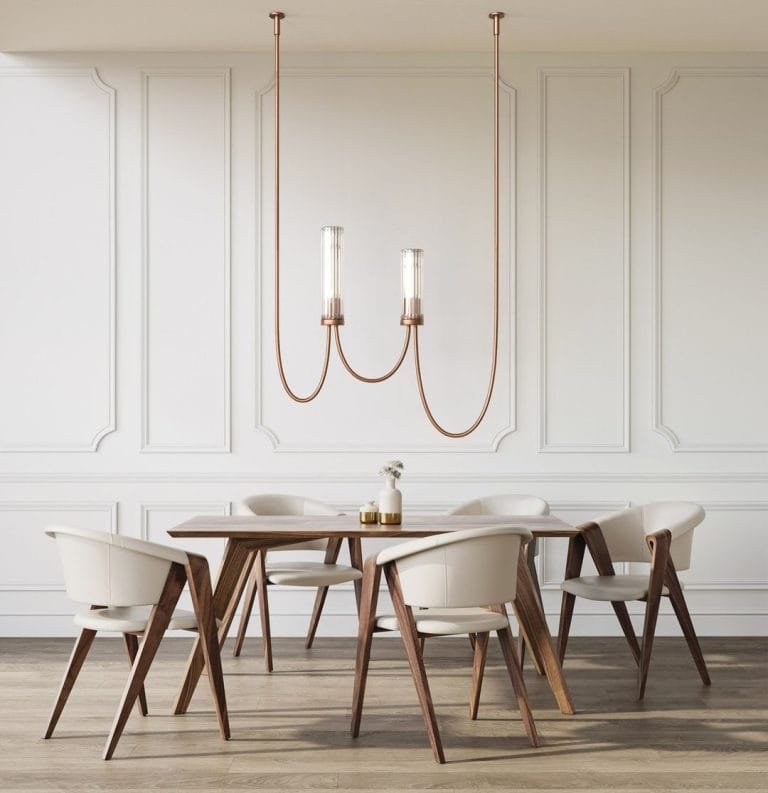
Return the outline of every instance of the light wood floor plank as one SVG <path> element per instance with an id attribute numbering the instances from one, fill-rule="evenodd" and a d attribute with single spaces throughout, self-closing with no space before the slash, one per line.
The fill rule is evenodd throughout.
<path id="1" fill-rule="evenodd" d="M 258 656 L 250 652 L 236 659 L 225 652 L 224 666 L 233 740 L 220 741 L 207 686 L 199 686 L 186 716 L 171 715 L 191 640 L 169 639 L 162 643 L 146 683 L 151 715 L 145 719 L 132 712 L 114 759 L 105 764 L 99 756 L 127 675 L 122 639 L 96 639 L 52 740 L 42 741 L 47 717 L 72 645 L 71 640 L 1 639 L 0 650 L 0 791 L 13 791 L 213 791 L 230 790 L 285 791 L 420 790 L 631 791 L 637 793 L 668 791 L 765 791 L 768 777 L 768 642 L 763 639 L 701 639 L 713 683 L 709 689 L 701 685 L 683 638 L 658 638 L 644 702 L 635 702 L 636 667 L 621 639 L 571 639 L 565 671 L 578 713 L 573 718 L 559 714 L 545 681 L 526 669 L 526 682 L 542 745 L 532 750 L 521 726 L 501 654 L 493 642 L 490 646 L 479 719 L 472 722 L 466 715 L 473 654 L 466 640 L 432 639 L 425 661 L 448 763 L 441 767 L 434 764 L 399 638 L 376 636 L 360 738 L 349 737 L 354 661 L 354 640 L 319 638 L 309 652 L 301 639 L 275 639 L 278 672 L 266 676 Z"/>

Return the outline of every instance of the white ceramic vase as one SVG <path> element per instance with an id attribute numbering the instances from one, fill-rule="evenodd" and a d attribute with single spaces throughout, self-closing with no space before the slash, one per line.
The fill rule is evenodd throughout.
<path id="1" fill-rule="evenodd" d="M 395 485 L 395 478 L 391 476 L 387 477 L 385 487 L 380 491 L 378 500 L 379 516 L 380 523 L 385 524 L 400 524 L 402 519 L 402 495 Z"/>

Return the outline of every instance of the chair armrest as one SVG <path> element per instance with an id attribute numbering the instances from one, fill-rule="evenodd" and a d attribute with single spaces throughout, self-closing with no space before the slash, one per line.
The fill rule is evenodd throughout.
<path id="1" fill-rule="evenodd" d="M 578 527 L 580 534 L 584 539 L 587 548 L 599 574 L 605 576 L 614 576 L 615 572 L 607 545 L 601 527 L 597 522 L 591 521 Z"/>

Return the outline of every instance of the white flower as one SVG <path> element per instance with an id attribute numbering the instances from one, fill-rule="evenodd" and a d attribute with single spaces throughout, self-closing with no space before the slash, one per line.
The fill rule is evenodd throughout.
<path id="1" fill-rule="evenodd" d="M 404 464 L 398 460 L 390 461 L 380 468 L 379 475 L 396 479 L 398 479 L 402 476 L 402 472 L 404 468 Z"/>

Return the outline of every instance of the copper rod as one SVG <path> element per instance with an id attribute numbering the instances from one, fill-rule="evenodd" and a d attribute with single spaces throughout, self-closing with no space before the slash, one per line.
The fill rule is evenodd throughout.
<path id="1" fill-rule="evenodd" d="M 275 320 L 275 348 L 279 376 L 284 390 L 296 402 L 305 403 L 313 400 L 321 390 L 325 382 L 328 370 L 331 346 L 331 327 L 327 326 L 324 360 L 319 381 L 314 390 L 307 396 L 303 397 L 296 394 L 288 384 L 283 365 L 280 332 L 280 51 L 279 47 L 280 31 L 280 21 L 286 16 L 280 11 L 270 13 L 270 17 L 273 21 L 274 43 L 275 97 L 274 120 L 275 154 L 274 198 L 275 292 L 274 316 Z"/>
<path id="2" fill-rule="evenodd" d="M 411 335 L 411 325 L 405 326 L 405 333 L 403 345 L 399 356 L 393 367 L 384 375 L 377 377 L 367 377 L 360 374 L 350 365 L 343 351 L 338 326 L 334 326 L 334 333 L 337 350 L 341 361 L 346 370 L 354 377 L 362 382 L 369 383 L 380 383 L 390 378 L 398 371 L 404 360 L 409 346 Z"/>
<path id="3" fill-rule="evenodd" d="M 414 355 L 418 389 L 423 407 L 431 424 L 442 434 L 452 438 L 460 438 L 471 434 L 479 425 L 486 415 L 492 395 L 497 372 L 499 329 L 499 116 L 499 43 L 500 19 L 505 15 L 500 12 L 494 12 L 488 15 L 493 23 L 494 55 L 494 126 L 493 149 L 493 281 L 494 299 L 493 338 L 493 353 L 489 381 L 485 399 L 477 419 L 465 430 L 458 432 L 447 431 L 437 420 L 429 407 L 425 392 L 421 368 L 419 344 L 419 327 L 415 326 L 414 337 Z"/>

